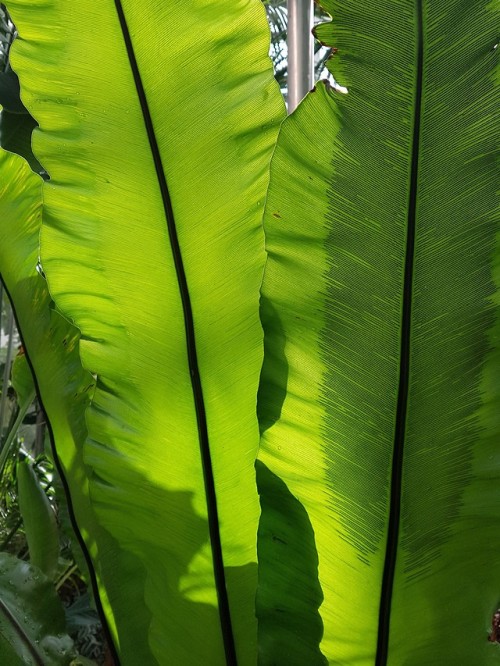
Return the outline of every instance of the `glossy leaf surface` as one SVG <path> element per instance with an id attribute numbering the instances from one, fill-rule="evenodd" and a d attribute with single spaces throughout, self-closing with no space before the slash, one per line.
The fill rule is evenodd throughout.
<path id="1" fill-rule="evenodd" d="M 321 39 L 339 50 L 329 64 L 334 76 L 349 92 L 344 96 L 321 83 L 283 126 L 273 160 L 265 223 L 269 260 L 264 278 L 262 312 L 266 334 L 266 355 L 259 404 L 263 436 L 260 451 L 262 515 L 259 548 L 262 571 L 258 601 L 259 639 L 265 650 L 261 664 L 386 666 L 493 665 L 499 661 L 498 645 L 487 640 L 500 592 L 500 572 L 496 566 L 500 509 L 500 435 L 498 202 L 494 197 L 496 144 L 495 20 L 491 4 L 449 2 L 330 2 L 323 3 L 334 21 L 317 29 Z M 290 504 L 302 520 L 290 522 Z M 314 627 L 297 638 L 298 626 Z M 275 588 L 283 590 L 278 603 L 272 596 Z"/>

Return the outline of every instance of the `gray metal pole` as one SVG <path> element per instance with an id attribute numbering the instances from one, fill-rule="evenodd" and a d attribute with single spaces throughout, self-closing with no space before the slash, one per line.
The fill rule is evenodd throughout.
<path id="1" fill-rule="evenodd" d="M 288 35 L 287 39 L 288 57 L 288 113 L 292 112 L 314 84 L 314 62 L 312 28 L 313 24 L 313 0 L 288 0 L 287 4 L 288 12 Z"/>

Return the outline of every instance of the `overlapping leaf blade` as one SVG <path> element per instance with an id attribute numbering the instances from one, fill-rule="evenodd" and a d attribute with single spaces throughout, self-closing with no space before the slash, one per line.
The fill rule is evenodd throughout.
<path id="1" fill-rule="evenodd" d="M 494 197 L 495 103 L 499 92 L 493 76 L 496 56 L 492 6 L 473 4 L 465 14 L 459 2 L 324 2 L 334 21 L 318 30 L 321 39 L 339 50 L 330 65 L 335 78 L 350 91 L 344 97 L 322 84 L 284 124 L 273 160 L 265 226 L 269 259 L 264 280 L 262 310 L 266 336 L 266 357 L 258 406 L 263 432 L 260 452 L 262 509 L 259 548 L 261 586 L 258 599 L 259 637 L 265 649 L 261 664 L 353 664 L 357 666 L 460 663 L 466 666 L 497 663 L 498 646 L 487 640 L 500 589 L 496 559 L 500 497 L 499 438 L 498 211 Z M 291 637 L 305 621 L 316 627 L 315 640 L 300 638 L 300 651 Z M 289 505 L 303 518 L 291 530 Z M 274 604 L 271 590 L 285 586 L 287 591 Z"/>
<path id="2" fill-rule="evenodd" d="M 151 617 L 150 643 L 156 660 L 161 664 L 234 663 L 233 642 L 240 664 L 255 664 L 256 652 L 254 609 L 258 507 L 253 468 L 258 442 L 255 398 L 261 361 L 262 335 L 258 318 L 258 294 L 264 262 L 264 241 L 260 225 L 270 157 L 283 108 L 268 60 L 264 10 L 259 2 L 197 1 L 188 3 L 124 2 L 72 2 L 53 0 L 27 3 L 14 1 L 8 6 L 22 38 L 12 59 L 24 89 L 24 102 L 41 126 L 34 139 L 35 152 L 52 179 L 44 188 L 45 211 L 41 255 L 49 286 L 59 308 L 76 323 L 82 333 L 80 348 L 84 366 L 98 378 L 87 420 L 89 434 L 83 455 L 90 470 L 90 498 L 99 523 L 116 539 L 121 550 L 136 557 L 147 574 L 142 589 Z"/>
<path id="3" fill-rule="evenodd" d="M 78 534 L 87 552 L 93 555 L 96 580 L 101 582 L 97 598 L 116 637 L 116 623 L 120 634 L 120 655 L 126 660 L 139 658 L 145 662 L 154 660 L 145 639 L 150 616 L 144 605 L 142 583 L 144 575 L 132 555 L 121 552 L 112 537 L 99 526 L 90 505 L 86 470 L 83 458 L 83 447 L 87 434 L 85 413 L 94 385 L 93 377 L 82 368 L 78 351 L 79 331 L 55 310 L 45 280 L 37 269 L 41 218 L 41 179 L 33 173 L 20 157 L 0 151 L 0 275 L 15 305 L 17 322 L 49 423 L 52 437 L 56 442 L 55 460 L 64 483 L 71 491 L 71 504 L 78 523 Z M 98 545 L 105 552 L 114 554 L 113 561 L 100 560 Z M 115 567 L 118 561 L 124 576 L 117 576 Z M 129 611 L 129 605 L 133 605 L 137 613 L 132 616 Z"/>

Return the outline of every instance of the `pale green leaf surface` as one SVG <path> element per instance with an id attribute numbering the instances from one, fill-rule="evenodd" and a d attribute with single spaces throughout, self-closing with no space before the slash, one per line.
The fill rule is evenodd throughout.
<path id="1" fill-rule="evenodd" d="M 71 492 L 71 504 L 88 551 L 92 554 L 98 580 L 104 582 L 106 590 L 100 584 L 99 595 L 110 627 L 116 637 L 115 621 L 120 631 L 120 653 L 124 659 L 140 658 L 145 663 L 154 662 L 144 636 L 150 619 L 143 600 L 143 573 L 130 554 L 124 553 L 119 549 L 111 536 L 101 529 L 96 520 L 89 502 L 88 485 L 83 457 L 83 446 L 87 433 L 84 415 L 94 384 L 92 376 L 82 368 L 78 352 L 79 331 L 54 310 L 45 279 L 37 272 L 38 242 L 41 219 L 41 179 L 32 172 L 20 157 L 0 151 L 0 275 L 8 290 L 15 308 L 17 321 L 34 374 L 56 447 L 55 462 L 60 464 L 59 470 Z M 113 561 L 99 559 L 97 543 L 104 552 L 114 554 Z M 20 379 L 17 375 L 17 360 L 14 366 L 14 380 L 19 389 Z M 119 561 L 124 577 L 117 576 L 115 564 Z M 131 615 L 130 607 L 135 609 L 137 615 Z"/>
<path id="2" fill-rule="evenodd" d="M 317 30 L 323 41 L 339 49 L 329 65 L 338 82 L 350 91 L 344 96 L 320 84 L 283 126 L 273 160 L 265 223 L 269 259 L 264 279 L 262 309 L 266 338 L 266 357 L 258 403 L 263 433 L 259 456 L 264 474 L 260 487 L 263 512 L 260 529 L 259 641 L 267 646 L 260 663 L 287 666 L 325 663 L 346 666 L 425 666 L 497 664 L 500 647 L 487 639 L 499 600 L 498 529 L 500 514 L 500 430 L 498 201 L 494 197 L 498 90 L 493 75 L 496 60 L 494 15 L 491 5 L 453 2 L 329 2 L 323 3 L 335 21 Z M 315 625 L 317 641 L 302 641 L 299 655 L 292 639 L 299 621 Z M 287 503 L 298 505 L 303 518 L 290 537 Z M 383 580 L 386 556 L 394 546 L 393 587 Z M 272 589 L 288 583 L 282 605 L 272 603 Z M 413 273 L 405 282 L 405 261 L 408 251 Z M 412 223 L 416 236 L 413 251 L 407 237 Z M 305 566 L 311 571 L 308 581 L 300 579 Z M 402 332 L 403 311 L 411 326 Z M 423 16 L 421 33 L 417 20 L 419 8 Z M 400 389 L 408 400 L 397 404 Z M 392 467 L 402 454 L 402 468 Z"/>
<path id="3" fill-rule="evenodd" d="M 41 127 L 34 137 L 34 151 L 52 179 L 44 188 L 45 209 L 41 256 L 51 292 L 60 310 L 83 331 L 80 349 L 84 366 L 99 378 L 87 420 L 89 435 L 83 456 L 91 471 L 90 494 L 98 520 L 114 537 L 124 552 L 134 553 L 146 571 L 145 599 L 152 616 L 149 640 L 159 664 L 225 664 L 223 636 L 234 635 L 239 665 L 256 663 L 254 603 L 256 580 L 256 534 L 259 511 L 253 467 L 259 439 L 254 404 L 262 358 L 262 333 L 258 317 L 258 294 L 265 257 L 261 220 L 270 156 L 284 107 L 271 71 L 264 9 L 259 1 L 123 2 L 123 9 L 161 160 L 173 209 L 167 216 L 174 223 L 181 253 L 172 250 L 161 192 L 163 174 L 158 177 L 117 10 L 121 3 L 57 0 L 27 3 L 14 0 L 8 6 L 22 38 L 14 48 L 13 62 L 22 82 L 24 102 Z M 197 420 L 192 388 L 199 372 L 209 447 L 204 442 L 205 474 L 199 453 L 204 427 L 199 390 Z M 188 287 L 180 289 L 173 258 L 180 254 Z M 227 589 L 232 629 L 218 612 Z M 215 481 L 218 520 L 204 481 L 210 486 L 210 467 Z M 191 305 L 195 340 L 187 341 L 185 316 Z M 216 556 L 218 532 L 222 546 L 223 568 Z M 221 578 L 216 586 L 214 570 Z"/>

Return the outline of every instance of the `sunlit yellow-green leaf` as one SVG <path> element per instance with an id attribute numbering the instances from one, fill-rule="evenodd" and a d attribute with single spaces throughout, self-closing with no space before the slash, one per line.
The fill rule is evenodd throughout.
<path id="1" fill-rule="evenodd" d="M 406 2 L 343 2 L 323 2 L 334 21 L 317 30 L 321 40 L 338 49 L 328 65 L 347 95 L 320 84 L 283 126 L 273 160 L 265 219 L 268 259 L 263 289 L 262 313 L 266 335 L 266 355 L 259 404 L 262 431 L 258 477 L 263 511 L 259 539 L 260 585 L 257 606 L 263 665 L 410 666 L 494 666 L 500 658 L 499 645 L 488 639 L 499 600 L 500 438 L 499 220 L 494 155 L 498 147 L 496 18 L 491 4 L 430 1 Z"/>
<path id="2" fill-rule="evenodd" d="M 262 332 L 258 316 L 259 291 L 265 258 L 261 221 L 268 178 L 268 167 L 284 105 L 272 75 L 265 12 L 260 0 L 197 0 L 190 2 L 40 0 L 29 3 L 13 0 L 8 6 L 21 38 L 13 48 L 12 61 L 21 81 L 24 103 L 41 127 L 34 134 L 34 152 L 51 179 L 45 184 L 41 260 L 56 307 L 81 330 L 80 353 L 84 367 L 97 379 L 86 419 L 89 434 L 83 448 L 92 507 L 100 526 L 116 540 L 116 548 L 136 559 L 129 571 L 116 565 L 116 576 L 132 576 L 149 612 L 145 637 L 158 664 L 253 665 L 257 659 L 254 602 L 257 578 L 256 538 L 259 510 L 253 467 L 259 440 L 255 403 L 262 357 Z M 100 560 L 114 561 L 114 552 L 99 551 Z M 122 608 L 135 615 L 133 597 Z"/>
<path id="3" fill-rule="evenodd" d="M 15 361 L 13 371 L 14 385 L 22 396 L 29 394 L 30 379 L 24 364 L 29 357 L 50 430 L 52 439 L 56 444 L 52 455 L 65 487 L 71 490 L 69 509 L 78 521 L 77 534 L 84 549 L 93 556 L 94 565 L 88 563 L 101 583 L 98 592 L 95 584 L 96 602 L 104 609 L 108 624 L 115 628 L 115 615 L 120 628 L 120 653 L 124 659 L 140 659 L 146 663 L 152 659 L 147 642 L 138 640 L 145 635 L 149 614 L 145 608 L 140 581 L 141 572 L 132 556 L 120 550 L 111 536 L 98 526 L 89 502 L 88 484 L 83 457 L 83 444 L 87 435 L 84 415 L 94 384 L 92 376 L 82 368 L 78 352 L 79 331 L 55 310 L 44 279 L 37 269 L 39 250 L 38 242 L 41 218 L 41 181 L 19 157 L 0 150 L 0 276 L 15 306 L 17 320 L 27 357 Z M 113 561 L 100 560 L 97 543 L 104 552 L 114 553 Z M 133 603 L 138 613 L 132 617 L 127 611 L 128 603 Z M 120 577 L 116 573 L 117 561 L 126 574 Z M 32 399 L 23 397 L 23 406 Z"/>

